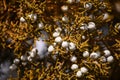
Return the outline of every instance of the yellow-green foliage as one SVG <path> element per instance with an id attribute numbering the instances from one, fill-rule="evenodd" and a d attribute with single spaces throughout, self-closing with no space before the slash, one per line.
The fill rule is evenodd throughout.
<path id="1" fill-rule="evenodd" d="M 103 2 L 98 1 L 100 0 L 82 0 L 78 3 L 74 3 L 70 4 L 65 1 L 67 0 L 7 0 L 1 0 L 0 3 L 0 34 L 0 45 L 1 49 L 4 48 L 9 48 L 13 50 L 14 50 L 14 54 L 18 59 L 23 54 L 27 54 L 27 51 L 32 50 L 32 45 L 27 44 L 27 40 L 33 39 L 35 43 L 38 38 L 42 36 L 42 34 L 40 31 L 44 30 L 48 33 L 49 39 L 45 40 L 49 45 L 53 44 L 54 42 L 54 38 L 52 35 L 55 30 L 58 26 L 56 23 L 58 21 L 60 22 L 62 27 L 63 32 L 65 28 L 68 32 L 65 35 L 61 34 L 63 40 L 70 42 L 73 42 L 76 46 L 76 50 L 74 51 L 68 51 L 67 53 L 66 49 L 62 48 L 60 44 L 57 45 L 52 53 L 50 53 L 48 58 L 45 59 L 49 61 L 49 63 L 46 63 L 42 60 L 35 60 L 32 62 L 27 62 L 27 63 L 26 67 L 19 63 L 17 70 L 18 74 L 17 78 L 10 77 L 10 80 L 107 80 L 111 76 L 112 70 L 112 66 L 110 65 L 114 65 L 114 63 L 110 64 L 111 63 L 102 63 L 99 59 L 95 60 L 90 58 L 83 58 L 82 53 L 87 50 L 91 52 L 96 51 L 100 51 L 102 56 L 103 55 L 103 51 L 101 50 L 100 45 L 96 44 L 97 42 L 102 41 L 103 41 L 114 57 L 114 61 L 119 64 L 120 60 L 120 54 L 118 54 L 120 51 L 120 38 L 116 37 L 119 36 L 119 31 L 116 30 L 118 29 L 113 29 L 113 26 L 110 26 L 110 30 L 108 35 L 104 37 L 98 39 L 94 38 L 98 36 L 100 37 L 102 36 L 102 32 L 98 29 L 108 22 L 112 23 L 111 19 L 112 20 L 113 16 L 109 15 L 109 19 L 103 20 L 103 13 L 107 13 L 111 12 L 111 8 L 109 2 L 106 0 Z M 76 77 L 76 73 L 78 69 L 74 71 L 70 70 L 70 72 L 65 72 L 67 68 L 69 70 L 72 64 L 70 61 L 70 57 L 73 55 L 77 56 L 77 62 L 74 62 L 80 67 L 85 66 L 87 67 L 89 71 L 79 79 L 79 78 Z M 90 22 L 94 22 L 96 25 L 96 30 L 91 31 L 87 30 L 81 30 L 80 27 L 81 27 L 83 23 L 87 23 Z M 92 9 L 90 10 L 85 9 L 83 5 L 87 3 L 92 3 L 93 5 Z M 27 16 L 30 14 L 37 14 L 37 19 L 36 21 L 32 20 Z M 42 30 L 38 28 L 37 24 L 42 21 L 44 23 L 44 27 Z M 67 5 L 69 9 L 65 12 L 62 11 L 61 8 L 63 5 Z M 67 16 L 69 19 L 68 23 L 63 22 L 62 19 L 63 16 Z M 55 61 L 52 57 L 56 52 L 57 52 L 59 52 L 59 55 Z M 114 41 L 115 43 L 111 46 L 107 43 L 105 43 L 109 41 Z M 20 17 L 24 17 L 26 21 L 27 22 L 20 22 Z M 105 9 L 100 12 L 99 9 L 101 7 L 105 7 Z M 90 18 L 89 16 L 91 13 L 94 17 L 95 18 Z M 11 41 L 10 43 L 6 43 L 6 42 L 9 38 Z M 87 38 L 83 40 L 82 38 L 83 35 Z M 73 22 L 73 24 L 70 23 Z M 120 63 L 119 66 L 120 68 Z"/>

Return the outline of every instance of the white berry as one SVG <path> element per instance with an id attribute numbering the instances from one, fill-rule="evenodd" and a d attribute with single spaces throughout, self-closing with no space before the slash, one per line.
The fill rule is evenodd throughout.
<path id="1" fill-rule="evenodd" d="M 31 62 L 32 60 L 31 56 L 29 56 L 28 55 L 27 60 Z"/>
<path id="2" fill-rule="evenodd" d="M 89 22 L 88 25 L 88 29 L 95 29 L 96 27 L 95 23 L 93 22 Z"/>
<path id="3" fill-rule="evenodd" d="M 62 17 L 62 21 L 67 23 L 69 20 L 67 16 L 63 16 L 65 17 Z"/>
<path id="4" fill-rule="evenodd" d="M 84 23 L 82 25 L 81 23 L 80 29 L 83 30 L 87 30 L 88 28 L 87 29 L 88 25 Z"/>
<path id="5" fill-rule="evenodd" d="M 92 52 L 90 55 L 90 58 L 97 59 L 100 55 L 100 54 L 96 52 Z"/>
<path id="6" fill-rule="evenodd" d="M 81 67 L 80 71 L 83 73 L 87 73 L 88 71 L 89 70 L 85 67 Z"/>
<path id="7" fill-rule="evenodd" d="M 77 71 L 76 76 L 76 77 L 80 78 L 82 76 L 82 72 L 81 71 Z"/>
<path id="8" fill-rule="evenodd" d="M 13 64 L 9 67 L 10 70 L 14 70 L 18 67 L 14 64 Z"/>
<path id="9" fill-rule="evenodd" d="M 57 32 L 61 32 L 63 30 L 59 27 L 54 30 Z"/>
<path id="10" fill-rule="evenodd" d="M 76 56 L 72 56 L 70 59 L 71 62 L 76 62 L 77 61 L 77 57 Z"/>
<path id="11" fill-rule="evenodd" d="M 14 58 L 14 62 L 13 60 L 14 64 L 19 64 L 20 60 L 16 58 L 15 60 Z"/>
<path id="12" fill-rule="evenodd" d="M 69 49 L 71 50 L 75 50 L 76 48 L 74 43 L 70 42 L 69 45 Z"/>
<path id="13" fill-rule="evenodd" d="M 62 43 L 62 47 L 65 48 L 67 48 L 69 44 L 67 41 L 63 41 Z"/>
<path id="14" fill-rule="evenodd" d="M 103 55 L 107 56 L 110 56 L 111 54 L 112 53 L 108 50 L 106 50 L 102 51 L 106 54 Z"/>
<path id="15" fill-rule="evenodd" d="M 109 62 L 113 62 L 114 59 L 113 56 L 109 56 L 108 58 L 107 56 L 107 61 Z"/>
<path id="16" fill-rule="evenodd" d="M 61 34 L 58 32 L 54 32 L 53 35 L 53 37 L 57 37 Z"/>
<path id="17" fill-rule="evenodd" d="M 33 48 L 31 52 L 36 53 L 37 53 L 37 49 L 35 48 Z"/>
<path id="18" fill-rule="evenodd" d="M 61 7 L 62 12 L 63 11 L 67 11 L 68 10 L 68 6 L 64 5 Z"/>
<path id="19" fill-rule="evenodd" d="M 73 70 L 78 69 L 78 65 L 76 64 L 72 64 L 71 69 Z"/>
<path id="20" fill-rule="evenodd" d="M 108 13 L 104 13 L 103 16 L 103 20 L 107 20 L 110 16 Z"/>
<path id="21" fill-rule="evenodd" d="M 29 52 L 29 53 L 32 58 L 35 57 L 37 53 L 31 52 Z"/>
<path id="22" fill-rule="evenodd" d="M 84 51 L 83 53 L 83 57 L 89 57 L 89 52 L 88 51 Z"/>
<path id="23" fill-rule="evenodd" d="M 84 6 L 84 8 L 89 9 L 93 8 L 92 7 L 92 3 L 85 3 Z"/>
<path id="24" fill-rule="evenodd" d="M 21 58 L 22 61 L 24 61 L 28 58 L 24 55 L 22 55 Z"/>
<path id="25" fill-rule="evenodd" d="M 44 27 L 44 26 L 43 22 L 42 22 L 38 23 L 38 25 L 39 29 L 43 29 Z"/>
<path id="26" fill-rule="evenodd" d="M 87 38 L 83 35 L 82 38 L 84 40 Z"/>
<path id="27" fill-rule="evenodd" d="M 51 44 L 48 48 L 48 52 L 52 52 L 54 49 L 54 48 Z"/>
<path id="28" fill-rule="evenodd" d="M 25 22 L 25 20 L 22 16 L 20 19 L 21 22 Z"/>
<path id="29" fill-rule="evenodd" d="M 62 42 L 62 38 L 60 37 L 56 37 L 55 40 L 56 43 L 61 43 Z"/>

